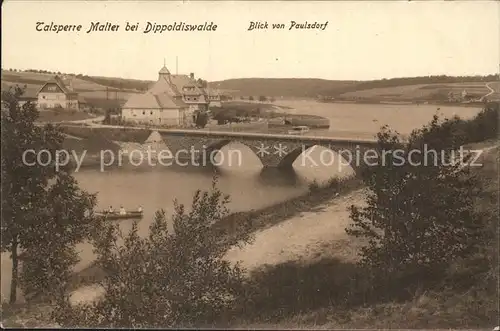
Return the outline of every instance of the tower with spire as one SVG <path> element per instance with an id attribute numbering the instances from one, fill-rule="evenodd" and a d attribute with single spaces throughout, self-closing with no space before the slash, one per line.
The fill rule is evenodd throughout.
<path id="1" fill-rule="evenodd" d="M 164 63 L 162 68 L 160 69 L 159 74 L 159 79 L 164 78 L 168 79 L 167 80 L 167 81 L 171 81 L 170 72 L 166 66 L 166 62 L 164 58 Z"/>

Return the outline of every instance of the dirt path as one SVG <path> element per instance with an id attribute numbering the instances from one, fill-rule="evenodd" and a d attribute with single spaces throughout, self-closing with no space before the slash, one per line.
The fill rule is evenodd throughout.
<path id="1" fill-rule="evenodd" d="M 345 229 L 350 222 L 348 207 L 353 204 L 360 205 L 364 203 L 365 190 L 359 190 L 345 196 L 339 197 L 312 210 L 299 215 L 270 228 L 260 231 L 256 234 L 254 242 L 241 248 L 236 247 L 227 252 L 226 258 L 232 262 L 241 261 L 243 267 L 249 271 L 268 264 L 276 264 L 294 260 L 309 261 L 326 257 L 334 257 L 351 260 L 356 258 L 358 244 L 345 234 Z"/>
<path id="2" fill-rule="evenodd" d="M 496 92 L 493 88 L 492 89 L 490 85 L 489 84 L 491 83 L 487 83 L 486 82 L 485 87 L 489 89 L 489 92 L 481 98 L 485 98 Z"/>

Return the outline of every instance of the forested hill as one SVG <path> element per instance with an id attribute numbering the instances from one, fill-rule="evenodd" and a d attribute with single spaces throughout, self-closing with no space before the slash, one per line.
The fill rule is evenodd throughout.
<path id="1" fill-rule="evenodd" d="M 319 91 L 324 91 L 340 89 L 346 89 L 354 87 L 358 82 L 352 81 L 343 81 L 303 78 L 242 78 L 240 79 L 234 79 L 212 82 L 208 83 L 210 87 L 228 91 L 235 96 L 261 96 L 259 95 L 270 96 L 297 97 L 316 97 Z"/>
<path id="2" fill-rule="evenodd" d="M 318 95 L 327 96 L 337 96 L 343 93 L 378 88 L 383 88 L 423 84 L 458 83 L 485 82 L 498 81 L 498 75 L 476 76 L 449 76 L 442 75 L 438 76 L 429 76 L 402 78 L 396 78 L 366 81 L 351 81 L 315 79 L 289 78 L 247 78 L 223 80 L 223 81 L 210 82 L 208 86 L 231 91 L 233 95 L 240 96 L 257 96 L 261 95 L 272 96 L 295 97 L 317 97 Z"/>

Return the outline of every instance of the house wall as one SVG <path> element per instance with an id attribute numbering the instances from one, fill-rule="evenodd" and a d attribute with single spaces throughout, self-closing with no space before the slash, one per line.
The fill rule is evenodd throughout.
<path id="1" fill-rule="evenodd" d="M 195 113 L 199 111 L 207 111 L 208 109 L 208 103 L 187 103 L 189 111 Z"/>
<path id="2" fill-rule="evenodd" d="M 67 104 L 66 94 L 62 93 L 46 92 L 40 92 L 38 95 L 38 103 L 39 107 L 43 109 L 46 108 L 54 108 L 59 107 L 66 108 Z"/>
<path id="3" fill-rule="evenodd" d="M 209 107 L 222 107 L 221 101 L 219 100 L 210 100 L 209 105 Z"/>
<path id="4" fill-rule="evenodd" d="M 68 96 L 57 87 L 57 90 L 53 89 L 51 91 L 50 86 L 45 88 L 39 93 L 37 97 L 37 101 L 38 107 L 42 109 L 53 108 L 57 108 L 59 107 L 67 109 L 78 110 L 79 108 L 79 104 L 77 95 L 68 94 Z"/>
<path id="5" fill-rule="evenodd" d="M 186 109 L 168 109 L 152 108 L 148 109 L 132 108 L 123 108 L 121 117 L 123 121 L 141 124 L 161 125 L 170 126 L 177 126 L 184 125 L 186 112 Z"/>

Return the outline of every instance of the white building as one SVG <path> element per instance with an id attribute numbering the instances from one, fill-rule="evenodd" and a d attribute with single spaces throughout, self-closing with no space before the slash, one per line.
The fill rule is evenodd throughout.
<path id="1" fill-rule="evenodd" d="M 187 127 L 192 126 L 196 119 L 198 113 L 207 111 L 209 102 L 206 93 L 203 88 L 199 87 L 194 78 L 194 74 L 188 75 L 171 75 L 169 71 L 165 66 L 159 72 L 158 79 L 148 91 L 142 94 L 136 94 L 131 96 L 122 108 L 122 120 L 126 122 L 133 123 L 147 124 L 165 126 L 176 126 Z"/>
<path id="2" fill-rule="evenodd" d="M 221 95 L 219 91 L 220 90 L 208 88 L 206 89 L 207 93 L 209 102 L 209 107 L 220 107 L 222 106 L 221 101 Z"/>
<path id="3" fill-rule="evenodd" d="M 72 110 L 78 110 L 82 100 L 73 89 L 71 80 L 67 85 L 59 76 L 55 76 L 54 78 L 43 85 L 37 93 L 37 104 L 40 109 L 51 109 L 60 108 Z"/>

